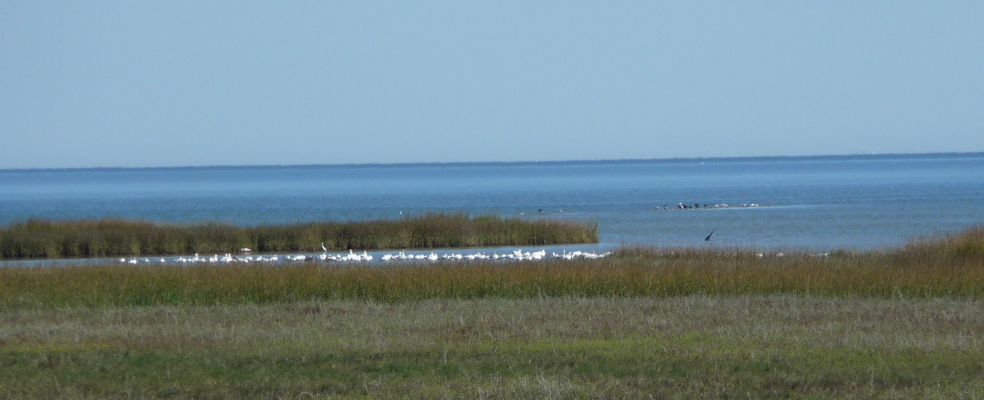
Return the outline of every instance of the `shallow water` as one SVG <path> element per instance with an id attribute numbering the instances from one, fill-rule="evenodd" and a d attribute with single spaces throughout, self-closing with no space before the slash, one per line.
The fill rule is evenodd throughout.
<path id="1" fill-rule="evenodd" d="M 984 154 L 976 154 L 577 162 L 538 163 L 189 168 L 165 169 L 27 170 L 0 170 L 0 225 L 32 218 L 63 219 L 114 217 L 173 222 L 223 221 L 247 225 L 319 220 L 368 220 L 434 211 L 446 211 L 550 219 L 570 219 L 598 223 L 602 248 L 627 244 L 670 246 L 749 246 L 762 248 L 859 249 L 901 245 L 911 238 L 958 231 L 984 222 Z M 677 204 L 757 204 L 761 207 L 676 210 Z M 710 242 L 703 240 L 714 229 Z"/>
<path id="2" fill-rule="evenodd" d="M 375 266 L 398 264 L 432 264 L 436 262 L 467 262 L 508 263 L 530 261 L 532 259 L 517 259 L 504 257 L 518 251 L 528 254 L 539 251 L 546 252 L 542 259 L 559 259 L 566 253 L 581 252 L 588 253 L 602 258 L 615 248 L 607 243 L 540 246 L 533 247 L 525 246 L 412 250 L 401 251 L 387 250 L 354 252 L 355 254 L 372 256 L 369 260 L 352 261 L 348 260 L 321 260 L 320 256 L 346 256 L 350 252 L 309 253 L 305 252 L 285 253 L 268 253 L 247 255 L 241 254 L 233 255 L 234 263 L 261 263 L 265 265 L 282 265 L 312 262 L 328 265 L 351 265 L 355 264 Z M 16 267 L 39 268 L 74 266 L 103 266 L 109 264 L 121 264 L 143 266 L 159 265 L 180 266 L 209 265 L 222 265 L 228 262 L 222 259 L 223 255 L 210 253 L 199 256 L 206 260 L 194 262 L 186 260 L 196 255 L 167 256 L 125 257 L 66 259 L 33 259 L 0 261 L 0 267 Z M 420 259 L 412 260 L 384 259 L 383 255 L 395 256 L 401 252 L 408 256 L 423 256 L 436 255 L 439 260 Z M 467 255 L 483 254 L 490 258 L 468 260 Z M 299 261 L 290 259 L 297 256 L 304 256 L 307 260 Z M 262 261 L 242 259 L 260 257 L 266 259 Z M 458 255 L 458 259 L 446 257 Z M 210 260 L 213 255 L 219 260 Z M 274 256 L 277 261 L 271 261 Z"/>

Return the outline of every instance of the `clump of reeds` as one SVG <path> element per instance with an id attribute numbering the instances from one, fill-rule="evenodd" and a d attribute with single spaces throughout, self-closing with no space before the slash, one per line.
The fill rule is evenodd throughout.
<path id="1" fill-rule="evenodd" d="M 489 297 L 516 298 L 568 296 L 591 297 L 794 294 L 828 296 L 919 297 L 976 297 L 984 293 L 984 257 L 959 251 L 967 243 L 977 243 L 983 235 L 976 229 L 929 246 L 913 245 L 894 252 L 849 253 L 837 252 L 824 256 L 800 254 L 758 256 L 755 252 L 737 249 L 707 250 L 689 249 L 625 249 L 606 259 L 569 261 L 563 260 L 516 263 L 449 263 L 432 265 L 358 266 L 327 266 L 318 263 L 266 267 L 254 264 L 134 267 L 121 265 L 56 268 L 12 268 L 0 270 L 0 307 L 179 305 L 269 303 L 324 299 L 352 299 L 394 302 L 436 298 L 465 299 Z"/>
<path id="2" fill-rule="evenodd" d="M 924 260 L 925 259 L 943 258 L 948 259 L 961 258 L 980 259 L 984 258 L 984 227 L 977 227 L 969 228 L 957 233 L 946 234 L 939 237 L 925 237 L 912 240 L 899 254 L 907 258 Z"/>
<path id="3" fill-rule="evenodd" d="M 135 256 L 205 253 L 235 253 L 244 247 L 259 252 L 320 252 L 322 243 L 331 251 L 387 249 L 439 248 L 516 245 L 520 246 L 574 243 L 593 243 L 598 241 L 597 225 L 571 221 L 527 220 L 494 216 L 471 217 L 467 215 L 433 213 L 399 219 L 358 222 L 320 222 L 244 227 L 221 223 L 183 224 L 167 224 L 115 219 L 56 221 L 34 219 L 0 228 L 0 259 Z"/>

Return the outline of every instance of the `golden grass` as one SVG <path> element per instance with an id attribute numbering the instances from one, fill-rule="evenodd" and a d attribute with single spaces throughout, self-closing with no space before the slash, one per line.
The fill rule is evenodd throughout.
<path id="1" fill-rule="evenodd" d="M 246 303 L 258 304 L 323 299 L 353 299 L 392 302 L 439 298 L 468 299 L 487 297 L 520 298 L 571 296 L 601 296 L 610 297 L 708 295 L 751 295 L 790 294 L 828 296 L 917 297 L 952 297 L 975 298 L 984 293 L 984 258 L 967 250 L 984 241 L 980 228 L 934 241 L 919 241 L 895 252 L 835 253 L 825 256 L 802 254 L 758 257 L 754 252 L 738 250 L 654 249 L 625 249 L 608 258 L 596 260 L 560 260 L 514 263 L 442 263 L 431 265 L 369 266 L 306 264 L 272 266 L 252 264 L 177 266 L 139 266 L 120 265 L 53 268 L 9 268 L 0 270 L 0 308 L 235 304 Z"/>
<path id="2" fill-rule="evenodd" d="M 316 222 L 248 227 L 219 223 L 181 225 L 110 219 L 69 221 L 32 220 L 0 228 L 0 259 L 83 257 L 135 256 L 206 253 L 238 253 L 241 248 L 249 248 L 258 252 L 320 252 L 323 244 L 331 251 L 347 250 L 439 248 L 517 245 L 523 246 L 574 243 L 593 243 L 598 241 L 597 225 L 571 221 L 539 220 L 534 221 L 494 216 L 475 216 L 434 213 L 393 220 L 354 222 Z"/>

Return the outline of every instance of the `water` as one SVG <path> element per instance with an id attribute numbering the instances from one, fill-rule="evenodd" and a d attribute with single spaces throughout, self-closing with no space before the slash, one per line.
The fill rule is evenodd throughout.
<path id="1" fill-rule="evenodd" d="M 33 218 L 62 219 L 114 217 L 173 222 L 221 221 L 249 225 L 320 220 L 368 220 L 434 211 L 493 214 L 534 219 L 570 219 L 598 223 L 602 247 L 636 244 L 663 246 L 740 246 L 821 250 L 838 248 L 863 249 L 902 245 L 911 238 L 956 231 L 984 222 L 984 153 L 972 154 L 729 159 L 485 164 L 187 168 L 170 169 L 0 170 L 0 225 Z M 757 204 L 761 207 L 675 210 L 676 204 Z M 714 229 L 710 243 L 702 240 Z"/>

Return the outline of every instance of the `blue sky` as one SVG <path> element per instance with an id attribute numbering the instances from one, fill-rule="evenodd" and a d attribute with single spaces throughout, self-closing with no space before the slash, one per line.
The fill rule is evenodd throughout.
<path id="1" fill-rule="evenodd" d="M 173 2 L 1 2 L 0 16 L 0 168 L 122 167 L 580 160 L 984 151 L 984 9 L 979 2 L 567 2 Z"/>

